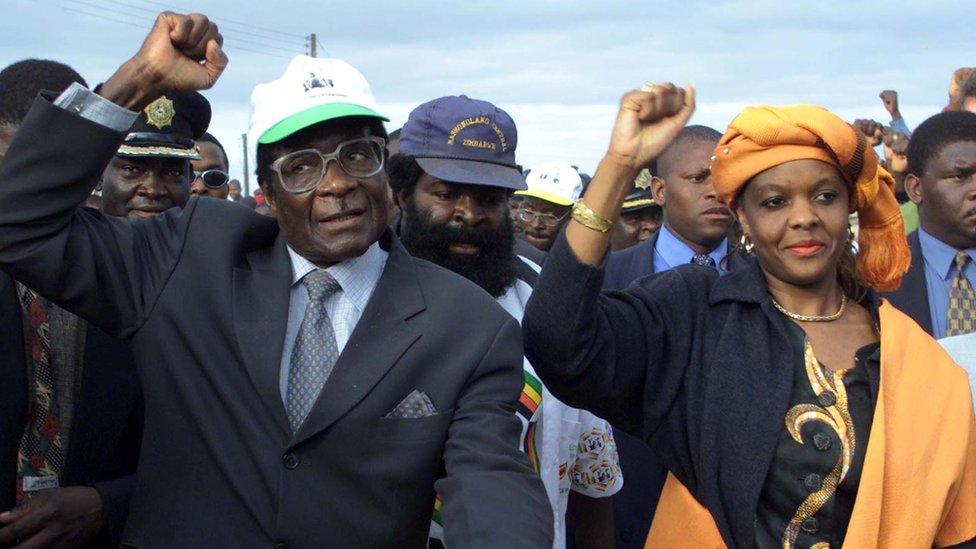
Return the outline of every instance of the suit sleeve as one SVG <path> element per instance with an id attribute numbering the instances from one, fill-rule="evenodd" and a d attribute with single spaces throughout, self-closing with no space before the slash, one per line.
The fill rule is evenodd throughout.
<path id="1" fill-rule="evenodd" d="M 564 237 L 560 237 L 551 251 L 528 304 L 522 323 L 526 356 L 551 392 L 567 405 L 587 410 L 626 431 L 647 440 L 662 422 L 678 396 L 683 383 L 694 325 L 695 308 L 702 299 L 691 291 L 679 272 L 669 271 L 645 279 L 623 291 L 601 292 L 603 268 L 593 268 L 578 261 Z"/>
<path id="2" fill-rule="evenodd" d="M 121 538 L 127 517 L 130 500 L 135 487 L 135 474 L 114 479 L 95 482 L 91 485 L 99 492 L 102 499 L 103 511 L 104 532 L 110 541 L 112 547 L 118 547 L 121 542 Z"/>
<path id="3" fill-rule="evenodd" d="M 157 217 L 135 222 L 108 217 L 95 210 L 80 207 L 96 185 L 124 135 L 52 105 L 45 98 L 38 98 L 17 133 L 0 168 L 0 268 L 54 302 L 115 336 L 127 337 L 141 325 L 178 260 L 192 205 L 180 212 L 175 208 Z"/>
<path id="4" fill-rule="evenodd" d="M 472 548 L 530 548 L 551 547 L 553 540 L 553 520 L 552 511 L 542 482 L 518 447 L 521 425 L 514 412 L 523 381 L 523 360 L 519 325 L 510 317 L 501 327 L 487 352 L 458 400 L 444 453 L 446 476 L 435 484 L 435 489 L 442 497 L 445 546 Z"/>

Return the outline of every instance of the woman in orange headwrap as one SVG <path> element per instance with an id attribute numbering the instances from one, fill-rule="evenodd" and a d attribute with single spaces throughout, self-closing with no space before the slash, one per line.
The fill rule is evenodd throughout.
<path id="1" fill-rule="evenodd" d="M 569 405 L 586 408 L 646 440 L 670 472 L 648 540 L 648 547 L 947 547 L 976 539 L 976 425 L 966 376 L 916 324 L 876 296 L 875 290 L 896 288 L 911 261 L 890 179 L 858 131 L 821 107 L 806 106 L 749 108 L 733 121 L 716 150 L 711 179 L 719 196 L 735 213 L 743 228 L 743 253 L 736 254 L 731 272 L 724 276 L 692 264 L 640 280 L 624 292 L 599 293 L 608 234 L 635 173 L 662 152 L 694 112 L 693 90 L 651 84 L 623 98 L 609 149 L 564 234 L 551 251 L 523 320 L 527 356 L 555 395 Z M 860 218 L 856 257 L 847 214 L 854 212 Z"/>

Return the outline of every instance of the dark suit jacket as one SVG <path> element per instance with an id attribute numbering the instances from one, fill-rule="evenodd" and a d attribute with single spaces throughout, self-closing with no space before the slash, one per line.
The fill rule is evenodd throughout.
<path id="1" fill-rule="evenodd" d="M 143 452 L 123 544 L 136 547 L 396 547 L 423 547 L 427 536 L 435 490 L 441 495 L 449 547 L 542 547 L 552 542 L 552 517 L 542 483 L 517 448 L 520 425 L 513 412 L 522 386 L 522 351 L 519 327 L 488 295 L 461 276 L 409 256 L 391 232 L 381 242 L 390 254 L 382 277 L 311 413 L 297 433 L 291 434 L 278 386 L 291 283 L 291 264 L 276 221 L 225 201 L 191 199 L 185 208 L 133 223 L 78 207 L 124 137 L 38 99 L 21 127 L 0 172 L 0 265 L 33 288 L 114 335 L 131 338 L 146 402 Z M 414 389 L 426 392 L 439 413 L 419 419 L 384 418 Z"/>
<path id="2" fill-rule="evenodd" d="M 95 546 L 117 547 L 125 523 L 130 497 L 135 484 L 134 478 L 142 435 L 142 402 L 132 354 L 128 343 L 113 338 L 89 324 L 86 329 L 80 390 L 76 398 L 62 481 L 62 486 L 95 486 L 103 498 L 105 533 Z M 15 506 L 16 463 L 19 445 L 27 420 L 29 393 L 22 318 L 15 282 L 4 273 L 0 273 L 0 325 L 5 326 L 0 335 L 0 509 L 6 510 Z"/>
<path id="3" fill-rule="evenodd" d="M 882 293 L 881 296 L 888 299 L 890 303 L 917 322 L 925 331 L 931 335 L 933 331 L 933 325 L 925 275 L 925 265 L 918 233 L 917 230 L 907 235 L 912 257 L 910 268 L 902 279 L 901 285 L 897 291 Z"/>
<path id="4" fill-rule="evenodd" d="M 660 233 L 656 231 L 651 237 L 635 245 L 625 249 L 613 252 L 609 256 L 606 267 L 603 288 L 608 289 L 624 289 L 636 280 L 654 273 L 654 249 Z"/>
<path id="5" fill-rule="evenodd" d="M 801 360 L 803 349 L 788 336 L 786 320 L 771 306 L 763 273 L 753 258 L 721 278 L 712 270 L 688 264 L 641 280 L 623 292 L 601 292 L 603 271 L 579 263 L 562 237 L 550 252 L 523 318 L 526 354 L 552 393 L 568 405 L 587 409 L 647 442 L 658 458 L 711 513 L 727 545 L 746 548 L 753 545 L 757 503 L 775 448 L 783 429 L 783 418 L 789 405 L 794 368 L 785 366 Z"/>

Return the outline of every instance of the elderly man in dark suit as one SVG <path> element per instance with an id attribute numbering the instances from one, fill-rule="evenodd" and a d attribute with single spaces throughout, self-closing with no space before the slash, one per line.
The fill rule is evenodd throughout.
<path id="1" fill-rule="evenodd" d="M 383 166 L 385 133 L 364 77 L 341 61 L 297 57 L 281 79 L 255 89 L 251 130 L 258 147 L 258 172 L 275 220 L 225 202 L 192 198 L 184 209 L 134 223 L 78 208 L 123 137 L 110 120 L 143 108 L 162 93 L 211 87 L 227 64 L 216 27 L 201 15 L 161 14 L 140 51 L 103 85 L 98 95 L 71 87 L 53 103 L 43 97 L 36 102 L 0 171 L 0 266 L 53 300 L 116 335 L 131 338 L 146 400 L 146 428 L 138 480 L 122 545 L 137 547 L 421 547 L 425 542 L 436 491 L 442 499 L 448 545 L 459 547 L 541 547 L 552 543 L 551 512 L 541 482 L 517 447 L 519 424 L 514 411 L 522 383 L 519 325 L 476 286 L 449 271 L 410 257 L 387 227 L 387 186 Z M 332 86 L 304 86 L 309 69 Z M 162 104 L 151 113 L 164 126 L 172 113 Z"/>

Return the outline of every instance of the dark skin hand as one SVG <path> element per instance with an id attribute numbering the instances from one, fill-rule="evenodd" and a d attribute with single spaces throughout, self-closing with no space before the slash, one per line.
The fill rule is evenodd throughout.
<path id="1" fill-rule="evenodd" d="M 96 538 L 103 526 L 101 496 L 95 488 L 78 486 L 39 491 L 24 504 L 4 513 L 0 514 L 0 547 L 14 547 L 19 549 L 48 548 L 66 548 L 83 547 Z"/>
<path id="2" fill-rule="evenodd" d="M 858 119 L 854 121 L 853 125 L 867 137 L 869 144 L 873 147 L 881 144 L 884 137 L 884 126 L 879 122 L 869 119 Z"/>
<path id="3" fill-rule="evenodd" d="M 902 118 L 899 108 L 897 91 L 893 90 L 883 90 L 879 95 L 887 112 L 890 114 L 892 120 L 896 120 Z"/>
<path id="4" fill-rule="evenodd" d="M 136 55 L 124 63 L 102 87 L 99 94 L 105 98 L 132 111 L 140 111 L 149 103 L 167 92 L 205 90 L 213 86 L 227 65 L 228 59 L 221 49 L 223 39 L 216 25 L 201 14 L 183 15 L 164 11 L 157 18 L 155 24 Z"/>
<path id="5" fill-rule="evenodd" d="M 850 198 L 845 181 L 834 166 L 817 160 L 794 160 L 771 168 L 755 176 L 746 186 L 740 198 L 737 214 L 745 233 L 752 241 L 772 297 L 788 311 L 802 315 L 823 316 L 834 314 L 839 310 L 842 293 L 837 274 L 839 260 L 848 245 L 848 215 Z M 878 340 L 873 321 L 866 309 L 849 299 L 844 314 L 837 320 L 830 322 L 810 322 L 794 321 L 807 333 L 819 361 L 833 370 L 853 367 L 856 351 L 863 346 Z"/>

